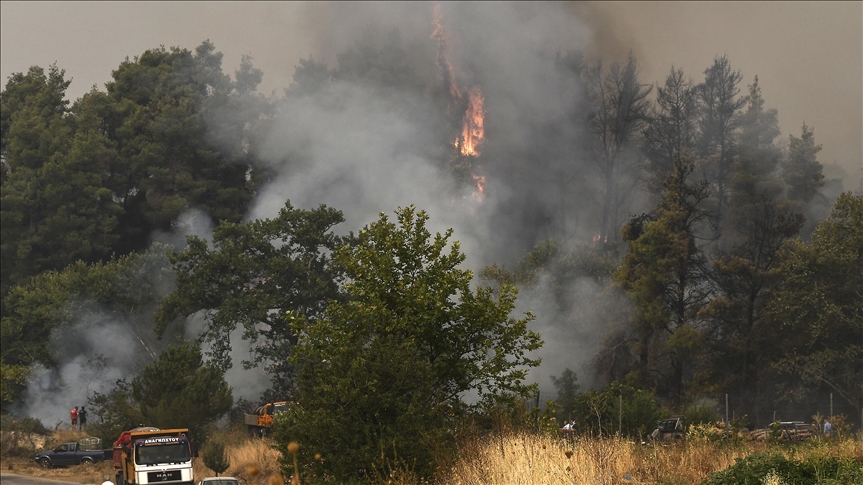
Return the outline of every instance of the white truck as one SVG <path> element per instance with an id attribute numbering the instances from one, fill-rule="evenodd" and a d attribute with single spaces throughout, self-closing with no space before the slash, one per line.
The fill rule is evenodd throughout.
<path id="1" fill-rule="evenodd" d="M 192 466 L 192 447 L 187 435 L 188 429 L 174 429 L 162 430 L 150 427 L 143 427 L 123 432 L 113 446 L 113 458 L 116 475 L 116 485 L 146 485 L 154 483 L 172 485 L 195 485 Z"/>

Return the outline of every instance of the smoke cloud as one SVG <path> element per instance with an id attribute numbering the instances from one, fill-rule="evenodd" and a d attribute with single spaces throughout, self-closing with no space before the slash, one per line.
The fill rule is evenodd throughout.
<path id="1" fill-rule="evenodd" d="M 339 79 L 311 96 L 285 98 L 278 120 L 262 153 L 279 175 L 261 193 L 247 218 L 274 217 L 288 198 L 295 207 L 312 208 L 322 203 L 343 211 L 346 221 L 337 231 L 354 231 L 397 208 L 413 205 L 430 213 L 430 229 L 440 231 L 452 228 L 467 257 L 467 265 L 476 272 L 492 262 L 511 267 L 540 240 L 553 237 L 565 245 L 589 242 L 596 231 L 595 175 L 584 167 L 584 154 L 577 138 L 581 127 L 579 80 L 555 67 L 558 56 L 582 48 L 592 34 L 566 5 L 556 3 L 442 4 L 439 8 L 455 82 L 462 92 L 477 86 L 485 99 L 485 140 L 479 157 L 470 160 L 474 174 L 486 178 L 481 195 L 475 186 L 456 186 L 451 170 L 453 140 L 458 136 L 464 107 L 451 97 L 444 71 L 436 60 L 438 45 L 432 37 L 433 4 L 331 4 L 325 27 L 318 31 L 319 43 L 338 53 L 353 49 L 363 51 L 366 42 L 386 47 L 393 31 L 397 32 L 410 67 L 423 88 L 392 88 L 363 80 Z M 600 289 L 587 279 L 570 282 L 568 310 L 561 311 L 542 281 L 532 297 L 520 299 L 519 312 L 531 310 L 538 318 L 531 325 L 544 336 L 543 365 L 530 374 L 543 390 L 551 389 L 549 375 L 559 375 L 565 366 L 584 374 L 599 335 L 593 300 Z M 338 57 L 327 65 L 331 69 L 344 69 Z M 380 56 L 396 55 L 383 49 Z"/>

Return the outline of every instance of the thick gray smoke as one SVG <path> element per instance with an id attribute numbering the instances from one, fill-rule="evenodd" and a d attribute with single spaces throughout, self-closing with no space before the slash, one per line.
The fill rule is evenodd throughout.
<path id="1" fill-rule="evenodd" d="M 316 31 L 314 59 L 326 62 L 329 70 L 343 69 L 340 56 L 352 49 L 359 52 L 370 45 L 396 60 L 400 54 L 411 71 L 404 86 L 391 87 L 367 79 L 340 79 L 327 84 L 314 95 L 288 96 L 280 102 L 280 114 L 262 152 L 277 175 L 260 193 L 246 219 L 274 217 L 288 198 L 296 208 L 311 209 L 323 203 L 342 211 L 347 219 L 336 231 L 356 231 L 384 214 L 412 204 L 429 213 L 432 232 L 453 228 L 467 259 L 467 266 L 476 272 L 492 262 L 511 267 L 539 241 L 553 236 L 564 246 L 588 242 L 596 232 L 595 174 L 590 169 L 578 138 L 585 100 L 579 98 L 578 79 L 555 68 L 556 57 L 583 48 L 592 34 L 564 3 L 443 3 L 439 7 L 455 82 L 465 98 L 469 88 L 480 88 L 485 102 L 485 139 L 478 158 L 469 158 L 474 176 L 484 178 L 482 194 L 473 179 L 459 185 L 451 172 L 454 152 L 451 144 L 460 134 L 466 99 L 452 99 L 438 58 L 439 44 L 432 37 L 433 3 L 341 3 L 306 8 Z M 53 344 L 62 365 L 56 372 L 43 371 L 27 390 L 25 413 L 52 424 L 68 421 L 68 411 L 96 392 L 109 392 L 117 379 L 134 376 L 169 344 L 152 338 L 152 319 L 119 318 L 115 312 L 91 306 L 77 315 L 81 323 L 73 333 L 56 332 Z M 569 305 L 562 311 L 544 281 L 519 299 L 518 312 L 532 311 L 537 317 L 531 327 L 544 336 L 543 365 L 529 376 L 546 391 L 552 389 L 549 378 L 569 366 L 583 377 L 599 335 L 593 301 L 598 290 L 587 278 L 569 282 Z M 255 401 L 270 384 L 262 368 L 244 370 L 240 361 L 249 358 L 249 345 L 237 331 L 231 335 L 233 367 L 225 377 L 237 397 Z M 205 214 L 192 209 L 177 220 L 175 232 L 152 234 L 150 239 L 183 248 L 186 234 L 195 234 L 211 241 L 212 229 Z M 199 318 L 191 318 L 185 329 L 187 338 L 197 338 L 202 327 Z M 402 53 L 386 50 L 396 44 Z M 295 65 L 300 59 L 284 59 Z"/>
<path id="2" fill-rule="evenodd" d="M 455 83 L 462 94 L 472 87 L 480 88 L 485 102 L 485 139 L 478 158 L 470 159 L 475 175 L 485 177 L 482 196 L 469 184 L 456 190 L 451 172 L 452 142 L 461 132 L 461 112 L 453 113 L 454 104 L 432 32 L 433 4 L 371 4 L 333 4 L 317 44 L 330 47 L 330 70 L 347 68 L 338 62 L 348 58 L 331 55 L 375 44 L 383 56 L 397 55 L 383 48 L 396 30 L 412 71 L 424 85 L 423 89 L 391 88 L 367 81 L 339 78 L 311 95 L 287 98 L 263 153 L 280 175 L 263 190 L 248 218 L 274 217 L 287 198 L 296 207 L 311 209 L 323 203 L 344 212 L 346 221 L 338 231 L 354 231 L 401 206 L 414 205 L 430 214 L 430 229 L 441 231 L 452 227 L 467 257 L 467 265 L 476 272 L 492 262 L 511 267 L 540 240 L 553 236 L 564 245 L 588 242 L 596 232 L 595 175 L 590 171 L 578 139 L 585 101 L 579 97 L 578 78 L 556 70 L 556 57 L 581 48 L 591 34 L 563 3 L 448 3 L 438 6 Z M 586 279 L 570 282 L 572 302 L 566 314 L 559 313 L 541 282 L 530 301 L 520 301 L 519 311 L 531 311 L 538 317 L 532 326 L 545 337 L 542 366 L 530 375 L 545 390 L 552 388 L 548 375 L 558 375 L 567 366 L 582 376 L 598 342 L 593 300 L 599 289 Z"/>

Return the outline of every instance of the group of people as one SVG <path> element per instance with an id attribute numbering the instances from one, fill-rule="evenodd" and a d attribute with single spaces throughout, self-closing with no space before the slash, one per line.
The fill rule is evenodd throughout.
<path id="1" fill-rule="evenodd" d="M 77 405 L 70 412 L 71 423 L 73 429 L 83 430 L 85 427 L 87 419 L 87 412 L 84 406 L 81 406 L 80 411 Z"/>

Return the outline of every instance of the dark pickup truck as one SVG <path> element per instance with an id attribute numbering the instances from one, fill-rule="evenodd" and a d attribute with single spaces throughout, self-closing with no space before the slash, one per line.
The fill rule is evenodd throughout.
<path id="1" fill-rule="evenodd" d="M 105 460 L 106 451 L 110 454 L 112 450 L 91 449 L 86 451 L 78 442 L 71 442 L 58 445 L 53 450 L 43 451 L 36 454 L 35 461 L 43 467 L 48 468 L 56 466 L 64 466 L 80 464 L 90 464 Z"/>

